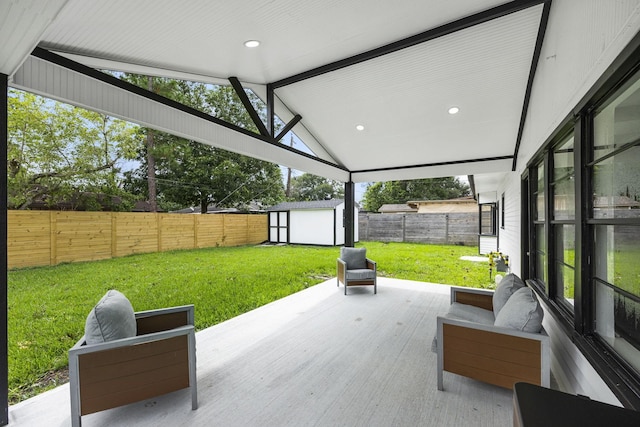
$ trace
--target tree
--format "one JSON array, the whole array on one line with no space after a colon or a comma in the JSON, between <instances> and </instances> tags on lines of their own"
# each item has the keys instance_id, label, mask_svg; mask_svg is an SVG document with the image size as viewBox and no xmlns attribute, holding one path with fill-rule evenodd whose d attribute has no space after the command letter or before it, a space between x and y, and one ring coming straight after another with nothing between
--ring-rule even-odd
<instances>
[{"instance_id":1,"label":"tree","mask_svg":"<svg viewBox=\"0 0 640 427\"><path fill-rule=\"evenodd\" d=\"M148 166L146 169L147 174L146 178L147 184L147 197L151 212L155 212L158 210L157 201L157 183L155 173L156 169L155 162L155 130L147 128L145 130L145 146L146 162ZM146 87L149 91L169 97L176 92L177 84L175 80L163 78L155 78L151 76L144 76L133 74L124 74L124 80L142 87Z\"/></svg>"},{"instance_id":2,"label":"tree","mask_svg":"<svg viewBox=\"0 0 640 427\"><path fill-rule=\"evenodd\" d=\"M277 165L154 130L154 145L143 148L138 156L141 166L140 170L129 175L128 188L144 192L140 182L150 175L149 170L153 165L149 162L149 158L154 158L158 193L158 202L164 209L172 209L193 205L199 207L204 214L212 203L222 207L232 206L242 208L253 201L268 205L274 204L284 199L284 191L280 169ZM212 114L221 119L253 131L255 126L232 87L216 88L199 83L180 81L172 81L176 84L164 95L201 111ZM250 93L250 98L258 110L263 110L257 97ZM152 156L148 156L148 151L153 151Z\"/></svg>"},{"instance_id":3,"label":"tree","mask_svg":"<svg viewBox=\"0 0 640 427\"><path fill-rule=\"evenodd\" d=\"M291 179L291 194L290 199L293 201L307 201L322 200L334 198L344 198L344 187L342 183L334 181L308 173L305 173Z\"/></svg>"},{"instance_id":4,"label":"tree","mask_svg":"<svg viewBox=\"0 0 640 427\"><path fill-rule=\"evenodd\" d=\"M124 160L133 158L139 142L136 136L136 127L123 121L90 111L53 101L25 92L10 89L8 103L8 207L12 209L25 209L35 200L44 200L51 206L63 201L76 203L74 208L83 201L80 195L84 195L85 209L99 209L94 200L87 200L88 195L126 196L119 185L120 164Z\"/></svg>"},{"instance_id":5,"label":"tree","mask_svg":"<svg viewBox=\"0 0 640 427\"><path fill-rule=\"evenodd\" d=\"M457 178L453 177L447 177L443 178L432 178L403 181L393 181L372 183L368 186L363 197L363 206L365 210L375 212L384 204L390 204L405 203L412 200L445 200L465 196L469 194L469 187Z\"/></svg>"}]
</instances>

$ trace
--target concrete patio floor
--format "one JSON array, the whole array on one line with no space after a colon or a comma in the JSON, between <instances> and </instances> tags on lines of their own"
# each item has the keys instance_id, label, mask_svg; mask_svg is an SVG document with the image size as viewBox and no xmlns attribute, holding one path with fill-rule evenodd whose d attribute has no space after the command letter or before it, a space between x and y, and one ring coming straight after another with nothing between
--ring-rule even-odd
<instances>
[{"instance_id":1,"label":"concrete patio floor","mask_svg":"<svg viewBox=\"0 0 640 427\"><path fill-rule=\"evenodd\" d=\"M191 411L189 391L178 391L158 398L82 417L83 426L431 426L507 426L512 424L512 391L444 372L444 391L436 391L436 354L430 350L436 327L436 315L446 312L449 301L449 286L384 278L379 278L378 294L374 296L370 287L350 288L347 297L333 279L196 333L199 409ZM9 407L10 426L71 426L68 384Z\"/></svg>"}]
</instances>

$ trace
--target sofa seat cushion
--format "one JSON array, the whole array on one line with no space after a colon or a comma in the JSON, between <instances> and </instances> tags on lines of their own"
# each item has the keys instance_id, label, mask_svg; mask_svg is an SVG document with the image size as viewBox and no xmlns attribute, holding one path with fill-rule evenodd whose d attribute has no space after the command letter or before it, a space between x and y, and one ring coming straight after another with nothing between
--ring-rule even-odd
<instances>
[{"instance_id":1,"label":"sofa seat cushion","mask_svg":"<svg viewBox=\"0 0 640 427\"><path fill-rule=\"evenodd\" d=\"M340 257L346 264L346 269L348 270L367 269L366 256L366 248L361 248L341 247L340 252Z\"/></svg>"},{"instance_id":2,"label":"sofa seat cushion","mask_svg":"<svg viewBox=\"0 0 640 427\"><path fill-rule=\"evenodd\" d=\"M449 310L445 317L455 319L463 320L486 325L493 325L495 320L494 316L492 311L471 305L454 302L450 305Z\"/></svg>"},{"instance_id":3,"label":"sofa seat cushion","mask_svg":"<svg viewBox=\"0 0 640 427\"><path fill-rule=\"evenodd\" d=\"M509 299L495 319L495 326L504 327L527 332L538 333L542 330L543 311L532 289L525 287L516 291Z\"/></svg>"},{"instance_id":4,"label":"sofa seat cushion","mask_svg":"<svg viewBox=\"0 0 640 427\"><path fill-rule=\"evenodd\" d=\"M365 268L365 269L346 270L346 280L362 280L375 279L376 275L374 270Z\"/></svg>"},{"instance_id":5,"label":"sofa seat cushion","mask_svg":"<svg viewBox=\"0 0 640 427\"><path fill-rule=\"evenodd\" d=\"M517 291L525 286L524 282L516 275L512 273L506 275L499 283L493 295L493 304L494 316L497 316L511 296Z\"/></svg>"},{"instance_id":6,"label":"sofa seat cushion","mask_svg":"<svg viewBox=\"0 0 640 427\"><path fill-rule=\"evenodd\" d=\"M134 310L130 302L123 294L116 290L109 290L90 312L86 320L85 327L85 340L87 344L96 344L136 336L137 330Z\"/></svg>"}]
</instances>

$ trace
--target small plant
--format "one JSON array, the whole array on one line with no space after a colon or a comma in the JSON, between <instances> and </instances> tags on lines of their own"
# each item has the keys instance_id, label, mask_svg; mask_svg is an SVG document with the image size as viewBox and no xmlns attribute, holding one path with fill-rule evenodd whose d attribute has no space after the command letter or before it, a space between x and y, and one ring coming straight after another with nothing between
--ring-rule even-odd
<instances>
[{"instance_id":1,"label":"small plant","mask_svg":"<svg viewBox=\"0 0 640 427\"><path fill-rule=\"evenodd\" d=\"M509 272L509 256L505 255L501 252L491 252L488 254L489 262L489 279L492 280L493 269L495 268L497 272Z\"/></svg>"}]
</instances>

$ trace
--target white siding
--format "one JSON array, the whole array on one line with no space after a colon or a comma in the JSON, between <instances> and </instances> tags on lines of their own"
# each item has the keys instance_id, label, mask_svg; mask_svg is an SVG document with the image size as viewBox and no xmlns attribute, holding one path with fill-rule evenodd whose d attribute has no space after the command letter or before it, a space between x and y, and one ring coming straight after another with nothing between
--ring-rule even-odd
<instances>
[{"instance_id":1,"label":"white siding","mask_svg":"<svg viewBox=\"0 0 640 427\"><path fill-rule=\"evenodd\" d=\"M605 1L601 0L553 0L549 20L534 82L533 89L518 158L517 169L521 173L531 157L565 117L567 117L621 51L640 29L640 0Z\"/></svg>"},{"instance_id":2,"label":"white siding","mask_svg":"<svg viewBox=\"0 0 640 427\"><path fill-rule=\"evenodd\" d=\"M592 399L618 406L622 406L611 390L607 386L594 369L568 337L564 334L555 319L546 311L543 324L550 337L552 350L551 361L551 369L560 390L568 393L588 396Z\"/></svg>"},{"instance_id":3,"label":"white siding","mask_svg":"<svg viewBox=\"0 0 640 427\"><path fill-rule=\"evenodd\" d=\"M334 209L324 209L322 210L294 210L290 212L290 243L299 244L334 245Z\"/></svg>"},{"instance_id":4,"label":"white siding","mask_svg":"<svg viewBox=\"0 0 640 427\"><path fill-rule=\"evenodd\" d=\"M483 255L489 254L490 252L494 252L498 250L497 242L498 240L496 236L479 236L479 253Z\"/></svg>"},{"instance_id":5,"label":"white siding","mask_svg":"<svg viewBox=\"0 0 640 427\"><path fill-rule=\"evenodd\" d=\"M521 250L521 226L520 211L521 203L520 180L520 175L516 173L508 173L500 185L499 195L504 193L505 209L505 217L504 226L499 228L499 235L498 250L504 254L509 256L511 271L516 274L521 275L521 262L520 258Z\"/></svg>"}]
</instances>

